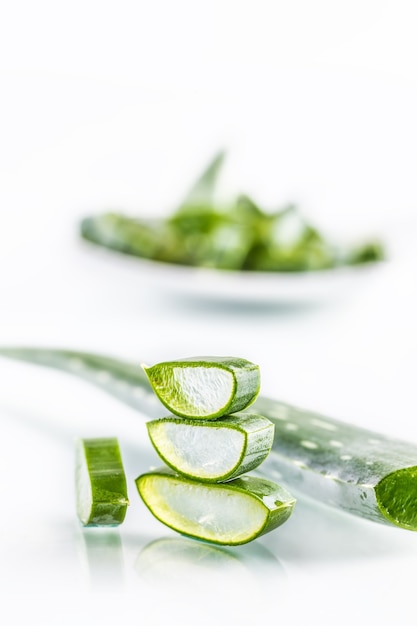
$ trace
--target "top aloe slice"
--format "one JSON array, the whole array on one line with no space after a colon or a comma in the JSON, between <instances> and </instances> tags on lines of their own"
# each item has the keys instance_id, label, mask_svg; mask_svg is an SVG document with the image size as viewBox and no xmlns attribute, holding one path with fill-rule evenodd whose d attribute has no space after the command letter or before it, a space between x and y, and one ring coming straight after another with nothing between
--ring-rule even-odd
<instances>
[{"instance_id":1,"label":"top aloe slice","mask_svg":"<svg viewBox=\"0 0 417 626\"><path fill-rule=\"evenodd\" d=\"M226 414L237 412L249 406L257 397L260 387L260 373L259 366L242 358L230 357L193 357L173 361L169 361L156 364L150 367L143 366L153 389L160 400L175 415L191 419L215 419Z\"/></svg>"}]
</instances>

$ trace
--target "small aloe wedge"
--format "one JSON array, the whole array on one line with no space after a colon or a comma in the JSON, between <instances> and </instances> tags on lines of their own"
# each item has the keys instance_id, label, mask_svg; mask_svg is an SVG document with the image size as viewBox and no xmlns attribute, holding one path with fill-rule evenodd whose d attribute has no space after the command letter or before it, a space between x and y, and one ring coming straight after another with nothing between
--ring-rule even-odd
<instances>
[{"instance_id":1,"label":"small aloe wedge","mask_svg":"<svg viewBox=\"0 0 417 626\"><path fill-rule=\"evenodd\" d=\"M207 482L218 482L232 479L256 468L265 460L271 449L274 436L274 426L272 422L260 415L247 413L237 413L215 420L194 420L172 417L149 421L147 427L150 439L161 459L174 470L188 477Z\"/></svg>"},{"instance_id":2,"label":"small aloe wedge","mask_svg":"<svg viewBox=\"0 0 417 626\"><path fill-rule=\"evenodd\" d=\"M237 412L246 408L253 403L259 392L260 386L260 373L259 366L245 359L232 357L192 357L179 360L159 363L150 367L143 366L154 391L162 403L173 413L178 416L193 419L215 419L227 414Z\"/></svg>"},{"instance_id":3,"label":"small aloe wedge","mask_svg":"<svg viewBox=\"0 0 417 626\"><path fill-rule=\"evenodd\" d=\"M118 442L116 438L96 438L92 439L82 439L77 442L76 451L76 501L78 517L83 526L116 526L123 522L129 502L128 498L126 480Z\"/></svg>"},{"instance_id":4,"label":"small aloe wedge","mask_svg":"<svg viewBox=\"0 0 417 626\"><path fill-rule=\"evenodd\" d=\"M174 473L171 469L164 467L141 475L135 481L140 496L153 515L161 522L174 530L187 536L222 545L238 545L247 543L283 524L290 517L296 500L286 490L271 481L251 476L246 476L224 483L202 483Z\"/></svg>"}]
</instances>

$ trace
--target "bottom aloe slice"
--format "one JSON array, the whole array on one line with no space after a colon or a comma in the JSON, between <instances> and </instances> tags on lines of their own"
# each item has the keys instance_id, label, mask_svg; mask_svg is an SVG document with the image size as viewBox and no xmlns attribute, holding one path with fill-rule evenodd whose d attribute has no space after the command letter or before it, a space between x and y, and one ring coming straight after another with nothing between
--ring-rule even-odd
<instances>
[{"instance_id":1,"label":"bottom aloe slice","mask_svg":"<svg viewBox=\"0 0 417 626\"><path fill-rule=\"evenodd\" d=\"M116 438L97 438L93 439L82 439L77 442L76 451L76 503L78 517L83 526L116 526L123 522L129 502L128 497L126 480L118 442Z\"/></svg>"},{"instance_id":2,"label":"bottom aloe slice","mask_svg":"<svg viewBox=\"0 0 417 626\"><path fill-rule=\"evenodd\" d=\"M274 436L274 426L272 422L261 415L253 414L236 413L217 420L189 420L181 418L171 417L151 421L147 423L148 433L152 443L162 460L174 470L191 478L209 482L218 482L232 479L257 467L265 460L271 449Z\"/></svg>"},{"instance_id":3,"label":"bottom aloe slice","mask_svg":"<svg viewBox=\"0 0 417 626\"><path fill-rule=\"evenodd\" d=\"M188 536L223 545L237 545L249 542L283 524L290 516L294 508L295 500L291 494L275 483L258 477L246 476L224 483L204 483L176 474L166 467L140 475L136 480L138 491L145 504L157 519L174 530Z\"/></svg>"}]
</instances>

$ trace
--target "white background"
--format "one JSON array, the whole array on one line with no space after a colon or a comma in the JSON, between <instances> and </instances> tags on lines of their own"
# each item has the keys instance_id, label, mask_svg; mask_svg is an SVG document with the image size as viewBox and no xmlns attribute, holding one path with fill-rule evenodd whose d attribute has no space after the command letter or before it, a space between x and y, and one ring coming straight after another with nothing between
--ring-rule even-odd
<instances>
[{"instance_id":1,"label":"white background","mask_svg":"<svg viewBox=\"0 0 417 626\"><path fill-rule=\"evenodd\" d=\"M48 345L108 353L142 363L196 354L234 354L261 364L263 393L374 429L417 441L415 386L416 349L417 70L416 7L412 0L221 1L53 2L4 2L0 10L0 338L2 344ZM0 502L0 590L12 608L7 623L17 622L22 613L37 624L117 620L156 623L248 623L251 618L327 624L365 618L381 623L414 623L414 569L417 551L415 534L380 526L302 502L287 525L240 552L229 569L227 560L208 572L185 550L161 563L155 555L146 581L139 555L154 539L177 537L150 517L134 493L133 478L155 461L145 435L144 418L97 391L64 375L3 360L0 364L1 495ZM333 237L381 234L394 252L383 269L358 286L350 284L342 299L298 307L275 298L261 304L249 294L248 302L173 296L133 263L96 252L78 240L78 222L85 215L111 209L146 215L164 215L176 206L194 178L219 147L229 150L222 192L247 191L271 210L289 201L298 202L305 214ZM73 503L73 441L76 436L118 435L125 455L132 502L125 525L109 537L82 533L75 518Z\"/></svg>"}]
</instances>

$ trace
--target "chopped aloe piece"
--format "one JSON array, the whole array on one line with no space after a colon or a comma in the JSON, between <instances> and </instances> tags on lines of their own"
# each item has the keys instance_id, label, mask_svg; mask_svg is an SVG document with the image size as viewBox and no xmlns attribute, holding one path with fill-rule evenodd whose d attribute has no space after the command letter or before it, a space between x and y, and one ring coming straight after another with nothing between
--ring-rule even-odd
<instances>
[{"instance_id":1,"label":"chopped aloe piece","mask_svg":"<svg viewBox=\"0 0 417 626\"><path fill-rule=\"evenodd\" d=\"M76 498L77 512L79 519L84 526L117 526L123 522L129 502L128 500L126 480L118 442L116 438L96 438L94 439L82 439L77 442L76 457Z\"/></svg>"},{"instance_id":2,"label":"chopped aloe piece","mask_svg":"<svg viewBox=\"0 0 417 626\"><path fill-rule=\"evenodd\" d=\"M168 222L181 240L179 248L182 252L183 263L188 265L229 270L242 268L253 241L253 232L249 225L233 223L222 215L208 207L207 209L197 208L192 208L188 211L175 216Z\"/></svg>"},{"instance_id":3,"label":"chopped aloe piece","mask_svg":"<svg viewBox=\"0 0 417 626\"><path fill-rule=\"evenodd\" d=\"M259 366L242 358L228 357L194 357L173 361L159 363L150 367L143 366L153 389L160 400L172 413L181 417L197 419L214 419L230 413L239 411L249 406L255 399L259 392L260 386L260 375Z\"/></svg>"},{"instance_id":4,"label":"chopped aloe piece","mask_svg":"<svg viewBox=\"0 0 417 626\"><path fill-rule=\"evenodd\" d=\"M221 151L212 160L185 196L179 207L165 218L149 219L140 219L116 213L87 217L81 223L80 233L82 237L101 246L131 255L168 263L225 270L275 272L305 272L380 261L386 254L381 243L371 241L342 251L305 220L297 207L290 205L274 213L262 210L248 195L242 194L222 205L216 202L215 194L219 176L225 159L225 152Z\"/></svg>"},{"instance_id":5,"label":"chopped aloe piece","mask_svg":"<svg viewBox=\"0 0 417 626\"><path fill-rule=\"evenodd\" d=\"M351 265L356 265L381 261L384 259L384 249L382 243L377 240L371 240L354 247L348 251L346 259L346 264Z\"/></svg>"},{"instance_id":6,"label":"chopped aloe piece","mask_svg":"<svg viewBox=\"0 0 417 626\"><path fill-rule=\"evenodd\" d=\"M296 493L302 494L355 515L386 524L417 531L416 503L417 499L417 442L409 442L390 437L292 406L270 398L259 397L251 409L271 420L275 426L274 442L270 454L258 471L266 472L270 476L282 481ZM161 416L161 408L143 371L132 363L95 354L36 348L0 348L0 355L10 358L67 371L99 386L108 393L149 416L157 418Z\"/></svg>"},{"instance_id":7,"label":"chopped aloe piece","mask_svg":"<svg viewBox=\"0 0 417 626\"><path fill-rule=\"evenodd\" d=\"M285 489L270 481L250 476L241 477L227 483L202 483L177 474L165 467L148 473L143 474L135 480L140 496L153 515L160 521L174 530L188 536L223 545L237 545L249 542L283 524L290 517L296 500Z\"/></svg>"},{"instance_id":8,"label":"chopped aloe piece","mask_svg":"<svg viewBox=\"0 0 417 626\"><path fill-rule=\"evenodd\" d=\"M82 237L88 241L125 254L160 261L168 261L172 263L187 264L193 262L183 245L183 239L177 229L172 227L168 221L153 219L138 219L115 213L107 213L89 217L83 219L80 226Z\"/></svg>"},{"instance_id":9,"label":"chopped aloe piece","mask_svg":"<svg viewBox=\"0 0 417 626\"><path fill-rule=\"evenodd\" d=\"M225 151L220 151L212 160L195 182L185 197L179 210L180 212L185 207L212 202L217 183L226 155Z\"/></svg>"},{"instance_id":10,"label":"chopped aloe piece","mask_svg":"<svg viewBox=\"0 0 417 626\"><path fill-rule=\"evenodd\" d=\"M161 459L177 472L200 481L215 482L230 480L259 466L267 457L271 449L274 433L274 426L271 421L257 414L236 413L216 420L193 420L182 418L169 417L148 422L147 426L150 439Z\"/></svg>"}]
</instances>

